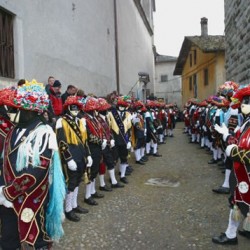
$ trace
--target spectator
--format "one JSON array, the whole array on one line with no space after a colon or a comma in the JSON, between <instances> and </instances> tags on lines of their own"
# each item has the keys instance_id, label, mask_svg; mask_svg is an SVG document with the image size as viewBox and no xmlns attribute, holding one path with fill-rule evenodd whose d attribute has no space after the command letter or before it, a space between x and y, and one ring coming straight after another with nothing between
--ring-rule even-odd
<instances>
[{"instance_id":1,"label":"spectator","mask_svg":"<svg viewBox=\"0 0 250 250\"><path fill-rule=\"evenodd\" d=\"M50 95L50 89L53 85L55 81L55 78L53 76L49 76L48 79L48 83L45 87L45 89L48 95Z\"/></svg>"},{"instance_id":2,"label":"spectator","mask_svg":"<svg viewBox=\"0 0 250 250\"><path fill-rule=\"evenodd\" d=\"M23 86L21 85L25 84L26 80L25 82L25 79L20 79L17 84L19 86Z\"/></svg>"},{"instance_id":3,"label":"spectator","mask_svg":"<svg viewBox=\"0 0 250 250\"><path fill-rule=\"evenodd\" d=\"M78 89L76 93L76 96L85 97L86 97L85 93L82 89Z\"/></svg>"},{"instance_id":4,"label":"spectator","mask_svg":"<svg viewBox=\"0 0 250 250\"><path fill-rule=\"evenodd\" d=\"M62 86L59 80L55 80L53 86L50 87L50 92L49 97L51 104L51 108L55 116L57 117L61 115L62 115L63 109L63 105L61 95L61 86Z\"/></svg>"},{"instance_id":5,"label":"spectator","mask_svg":"<svg viewBox=\"0 0 250 250\"><path fill-rule=\"evenodd\" d=\"M71 96L76 94L77 90L77 89L76 87L72 85L68 85L67 89L63 95L61 96L62 100L63 105L64 104L68 96Z\"/></svg>"}]
</instances>

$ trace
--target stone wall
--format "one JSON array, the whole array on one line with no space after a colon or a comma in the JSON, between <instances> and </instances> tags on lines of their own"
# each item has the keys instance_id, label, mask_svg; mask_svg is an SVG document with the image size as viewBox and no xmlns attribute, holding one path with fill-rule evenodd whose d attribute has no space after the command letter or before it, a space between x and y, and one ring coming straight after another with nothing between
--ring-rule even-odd
<instances>
[{"instance_id":1,"label":"stone wall","mask_svg":"<svg viewBox=\"0 0 250 250\"><path fill-rule=\"evenodd\" d=\"M241 84L246 84L250 83L250 27L250 7L249 0L234 0L236 1L224 0L225 10L225 30L226 52L226 62L225 66L226 70L226 80L233 80Z\"/></svg>"}]
</instances>

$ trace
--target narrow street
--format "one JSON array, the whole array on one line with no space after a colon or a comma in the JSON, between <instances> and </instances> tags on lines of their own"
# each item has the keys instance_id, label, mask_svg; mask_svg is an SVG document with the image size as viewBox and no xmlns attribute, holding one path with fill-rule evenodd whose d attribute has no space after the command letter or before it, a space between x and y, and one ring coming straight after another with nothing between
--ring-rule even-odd
<instances>
[{"instance_id":1,"label":"narrow street","mask_svg":"<svg viewBox=\"0 0 250 250\"><path fill-rule=\"evenodd\" d=\"M77 223L70 222L66 220L64 224L65 236L60 242L54 245L53 249L90 250L97 250L101 249L110 250L137 249L150 250L175 249L179 250L194 249L232 249L248 250L250 241L238 235L239 246L219 246L212 243L211 238L216 235L224 232L227 226L229 211L227 196L215 194L211 191L223 183L224 176L217 165L208 165L207 161L212 157L204 150L199 148L199 144L188 144L189 137L182 133L183 123L177 123L173 138L167 138L167 143L159 146L159 152L163 157L151 157L145 166L134 164L134 157L131 153L130 162L134 169L132 175L128 176L129 184L123 188L104 193L105 198L97 200L100 205L91 207L83 203L84 191L82 186L79 199L81 206L89 209L89 213L81 216L81 221ZM145 184L150 178L162 178L162 186Z\"/></svg>"}]
</instances>

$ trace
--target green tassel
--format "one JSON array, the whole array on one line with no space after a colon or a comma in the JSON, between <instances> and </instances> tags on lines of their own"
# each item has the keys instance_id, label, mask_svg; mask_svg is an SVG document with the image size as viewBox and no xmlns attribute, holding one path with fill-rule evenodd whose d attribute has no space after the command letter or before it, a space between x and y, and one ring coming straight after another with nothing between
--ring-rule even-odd
<instances>
[{"instance_id":1,"label":"green tassel","mask_svg":"<svg viewBox=\"0 0 250 250\"><path fill-rule=\"evenodd\" d=\"M234 205L232 213L232 220L237 221L235 222L239 222L241 219L241 215L242 217L241 212L237 205Z\"/></svg>"}]
</instances>

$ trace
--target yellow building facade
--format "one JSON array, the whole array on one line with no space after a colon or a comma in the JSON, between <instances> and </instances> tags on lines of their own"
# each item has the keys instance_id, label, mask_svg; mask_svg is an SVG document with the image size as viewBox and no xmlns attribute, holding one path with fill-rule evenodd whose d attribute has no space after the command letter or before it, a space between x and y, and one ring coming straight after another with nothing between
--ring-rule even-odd
<instances>
[{"instance_id":1,"label":"yellow building facade","mask_svg":"<svg viewBox=\"0 0 250 250\"><path fill-rule=\"evenodd\" d=\"M182 106L191 98L197 98L201 100L205 100L208 96L217 94L218 87L226 81L225 58L225 37L221 35L217 35L213 36L207 34L207 18L201 18L201 36L186 36L184 39L174 71L174 75L180 75L182 80Z\"/></svg>"},{"instance_id":2,"label":"yellow building facade","mask_svg":"<svg viewBox=\"0 0 250 250\"><path fill-rule=\"evenodd\" d=\"M225 57L224 52L204 53L201 49L196 46L192 46L189 51L187 59L184 65L181 78L182 78L182 102L183 106L190 98L197 98L204 101L208 96L216 94L219 86L225 82L225 68L224 70L225 62Z\"/></svg>"}]
</instances>

